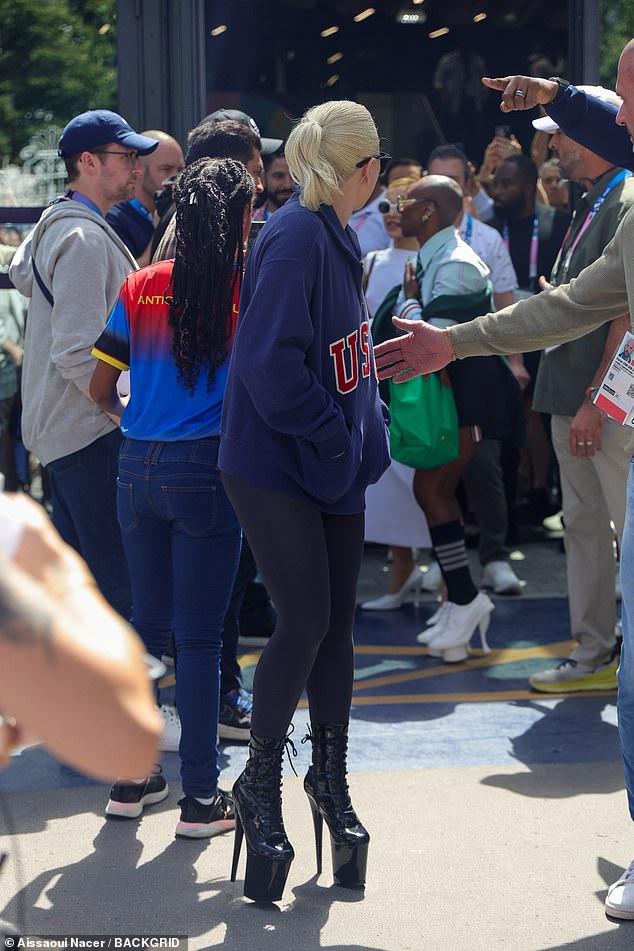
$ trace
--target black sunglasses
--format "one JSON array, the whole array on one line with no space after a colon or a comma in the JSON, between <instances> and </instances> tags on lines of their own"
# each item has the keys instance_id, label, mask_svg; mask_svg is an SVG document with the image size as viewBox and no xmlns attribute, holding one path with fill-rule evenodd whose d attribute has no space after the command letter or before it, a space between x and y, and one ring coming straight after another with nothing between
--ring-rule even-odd
<instances>
[{"instance_id":1,"label":"black sunglasses","mask_svg":"<svg viewBox=\"0 0 634 951\"><path fill-rule=\"evenodd\" d=\"M383 173L386 165L392 156L382 152L376 155L369 156L356 163L355 168L362 168L373 159L379 160L380 166L380 172Z\"/></svg>"}]
</instances>

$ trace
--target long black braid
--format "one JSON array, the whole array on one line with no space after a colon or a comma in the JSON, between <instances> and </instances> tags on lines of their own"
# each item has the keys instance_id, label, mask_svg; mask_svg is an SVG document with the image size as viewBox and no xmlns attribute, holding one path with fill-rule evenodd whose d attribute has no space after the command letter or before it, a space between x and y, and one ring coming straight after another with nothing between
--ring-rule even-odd
<instances>
[{"instance_id":1,"label":"long black braid","mask_svg":"<svg viewBox=\"0 0 634 951\"><path fill-rule=\"evenodd\" d=\"M182 171L174 186L176 209L176 250L170 290L169 322L173 329L172 353L185 389L193 394L200 373L206 369L208 390L213 386L216 370L226 359L232 324L232 308L235 283L241 281L243 266L243 218L245 206L252 201L254 190L253 179L243 164L231 159L201 159Z\"/></svg>"}]
</instances>

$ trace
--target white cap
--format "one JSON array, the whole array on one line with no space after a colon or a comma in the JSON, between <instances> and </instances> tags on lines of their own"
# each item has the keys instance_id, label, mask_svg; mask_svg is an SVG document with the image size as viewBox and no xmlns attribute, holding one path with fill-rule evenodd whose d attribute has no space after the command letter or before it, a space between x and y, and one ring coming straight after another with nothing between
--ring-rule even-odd
<instances>
[{"instance_id":1,"label":"white cap","mask_svg":"<svg viewBox=\"0 0 634 951\"><path fill-rule=\"evenodd\" d=\"M576 88L592 97L620 108L622 101L621 97L611 90L601 86L581 85L574 88ZM552 134L559 129L558 124L549 116L545 116L531 121L533 126L536 130Z\"/></svg>"}]
</instances>

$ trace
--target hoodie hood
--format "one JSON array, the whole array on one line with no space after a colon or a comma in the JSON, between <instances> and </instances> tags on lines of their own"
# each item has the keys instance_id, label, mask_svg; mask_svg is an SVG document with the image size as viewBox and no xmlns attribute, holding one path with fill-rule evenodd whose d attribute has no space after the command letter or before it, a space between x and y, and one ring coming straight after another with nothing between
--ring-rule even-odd
<instances>
[{"instance_id":1,"label":"hoodie hood","mask_svg":"<svg viewBox=\"0 0 634 951\"><path fill-rule=\"evenodd\" d=\"M136 263L127 248L105 220L80 202L64 198L60 198L47 207L32 231L17 249L9 269L9 277L17 289L26 297L33 297L34 276L32 262L44 235L51 225L63 219L88 219L94 224L99 224L124 252L131 262L131 268L136 268Z\"/></svg>"}]
</instances>

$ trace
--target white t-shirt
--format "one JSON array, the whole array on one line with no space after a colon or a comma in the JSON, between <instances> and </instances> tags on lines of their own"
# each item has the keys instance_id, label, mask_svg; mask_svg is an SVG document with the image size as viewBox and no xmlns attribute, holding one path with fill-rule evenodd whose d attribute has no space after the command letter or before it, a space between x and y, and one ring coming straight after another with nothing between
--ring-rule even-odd
<instances>
[{"instance_id":1,"label":"white t-shirt","mask_svg":"<svg viewBox=\"0 0 634 951\"><path fill-rule=\"evenodd\" d=\"M498 231L471 215L471 234L468 238L468 216L465 211L461 220L459 231L461 238L468 243L489 268L494 293L500 293L517 290L518 285L517 277L508 251L501 236Z\"/></svg>"},{"instance_id":2,"label":"white t-shirt","mask_svg":"<svg viewBox=\"0 0 634 951\"><path fill-rule=\"evenodd\" d=\"M348 223L350 227L356 234L360 244L362 257L366 256L371 251L387 248L390 244L390 239L384 227L383 216L378 210L378 205L385 195L383 190L374 201L351 215Z\"/></svg>"},{"instance_id":3,"label":"white t-shirt","mask_svg":"<svg viewBox=\"0 0 634 951\"><path fill-rule=\"evenodd\" d=\"M395 249L392 245L385 249L370 252L364 259L364 271L369 277L365 295L370 317L373 318L377 310L387 294L395 285L402 283L405 265L409 259L415 263L417 251L413 250Z\"/></svg>"}]
</instances>

